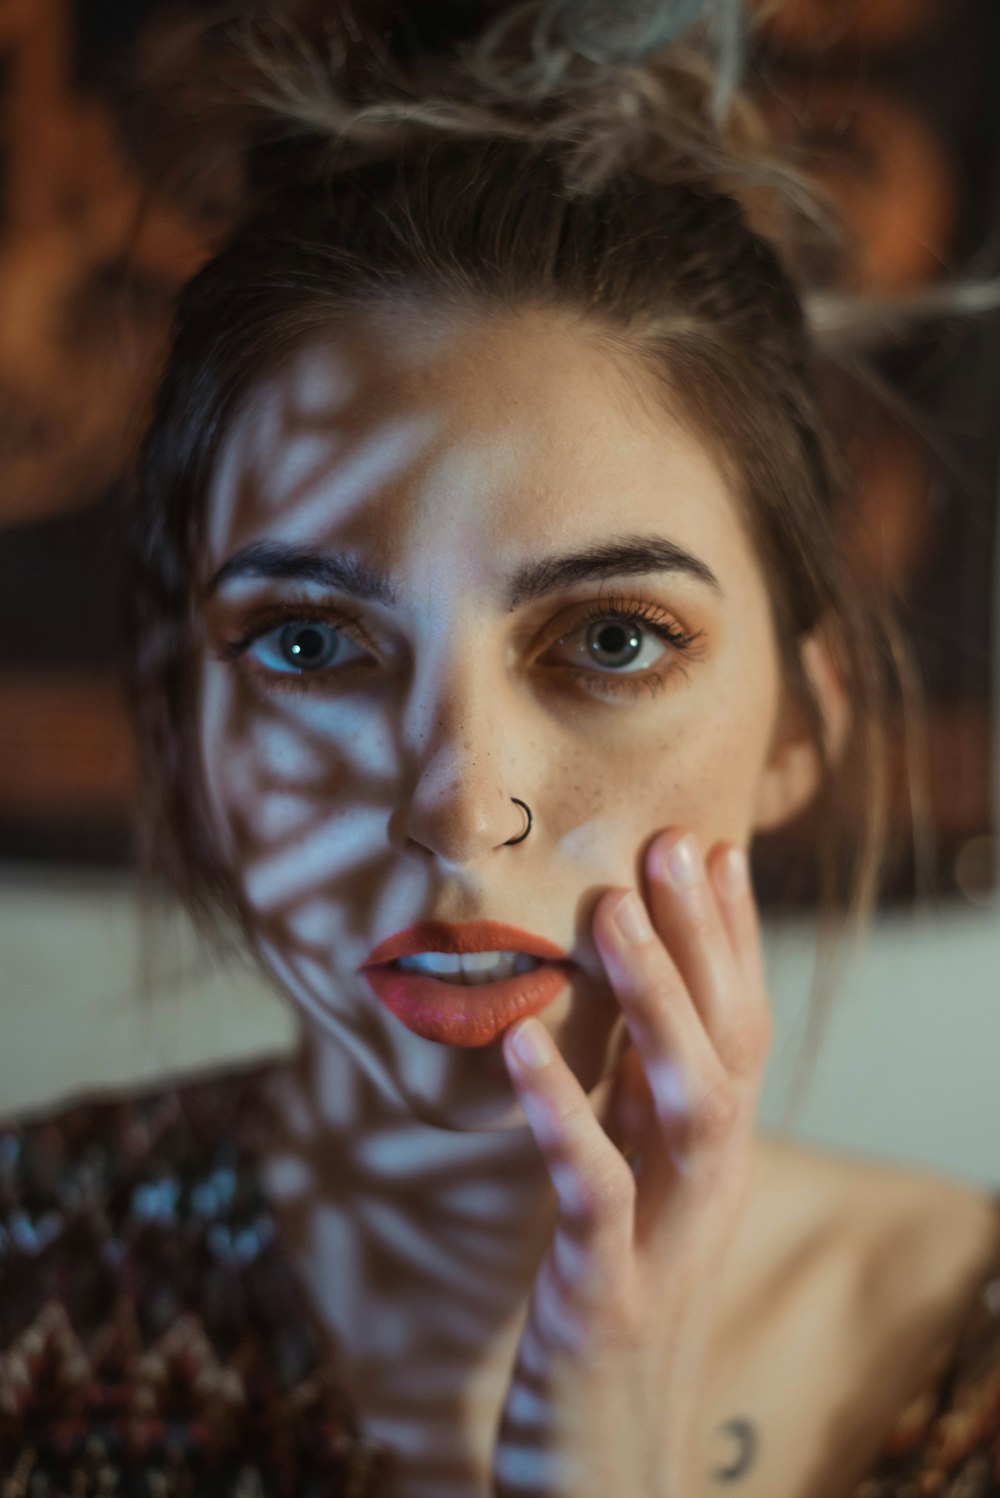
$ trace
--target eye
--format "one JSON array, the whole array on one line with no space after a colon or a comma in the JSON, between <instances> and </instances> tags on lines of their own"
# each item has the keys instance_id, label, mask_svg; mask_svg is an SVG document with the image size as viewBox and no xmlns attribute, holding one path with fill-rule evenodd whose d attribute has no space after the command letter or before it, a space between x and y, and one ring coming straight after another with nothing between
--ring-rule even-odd
<instances>
[{"instance_id":1,"label":"eye","mask_svg":"<svg viewBox=\"0 0 1000 1498\"><path fill-rule=\"evenodd\" d=\"M575 659L571 664L599 668L592 674L615 675L636 675L656 668L692 650L700 636L686 631L671 619L642 601L629 602L624 601L593 604L574 629L563 634L555 644L566 646L571 641L570 650Z\"/></svg>"},{"instance_id":2,"label":"eye","mask_svg":"<svg viewBox=\"0 0 1000 1498\"><path fill-rule=\"evenodd\" d=\"M246 654L267 671L297 675L321 671L331 666L343 664L345 648L350 649L350 642L342 632L330 623L319 620L300 619L293 620L259 635L247 647Z\"/></svg>"},{"instance_id":3,"label":"eye","mask_svg":"<svg viewBox=\"0 0 1000 1498\"><path fill-rule=\"evenodd\" d=\"M665 646L646 628L636 621L626 621L611 618L588 624L585 629L575 632L584 636L574 649L583 660L604 668L619 669L636 666L641 669L654 665L665 652ZM644 658L651 649L652 659Z\"/></svg>"}]
</instances>

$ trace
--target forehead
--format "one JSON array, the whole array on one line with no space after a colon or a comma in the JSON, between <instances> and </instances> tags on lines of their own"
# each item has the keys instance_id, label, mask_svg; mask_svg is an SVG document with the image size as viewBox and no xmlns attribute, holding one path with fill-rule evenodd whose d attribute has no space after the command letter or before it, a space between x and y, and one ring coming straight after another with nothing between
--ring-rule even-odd
<instances>
[{"instance_id":1,"label":"forehead","mask_svg":"<svg viewBox=\"0 0 1000 1498\"><path fill-rule=\"evenodd\" d=\"M728 483L708 446L670 408L666 391L592 325L545 309L477 316L395 309L353 317L259 386L245 403L220 451L209 495L206 569L214 572L237 547L273 537L304 546L355 542L385 556L425 540L504 553L531 538L535 545L589 539L625 516L671 525L674 540L704 543L706 529L733 535L734 506Z\"/></svg>"}]
</instances>

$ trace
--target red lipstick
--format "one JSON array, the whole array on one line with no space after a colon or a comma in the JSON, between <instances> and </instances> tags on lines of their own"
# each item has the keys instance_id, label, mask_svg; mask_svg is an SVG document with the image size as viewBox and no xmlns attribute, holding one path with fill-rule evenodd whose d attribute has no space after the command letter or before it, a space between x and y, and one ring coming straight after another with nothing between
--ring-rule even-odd
<instances>
[{"instance_id":1,"label":"red lipstick","mask_svg":"<svg viewBox=\"0 0 1000 1498\"><path fill-rule=\"evenodd\" d=\"M490 920L457 924L429 920L407 928L377 945L361 968L375 995L413 1032L429 1040L464 1047L479 1047L493 1043L516 1019L540 1011L553 1001L569 982L570 959L556 944L518 928ZM403 971L391 965L400 957L427 951L458 953L486 951L517 951L543 960L532 972L476 985L449 983L425 974Z\"/></svg>"},{"instance_id":2,"label":"red lipstick","mask_svg":"<svg viewBox=\"0 0 1000 1498\"><path fill-rule=\"evenodd\" d=\"M516 927L489 920L457 924L440 921L425 921L407 928L388 938L373 949L363 967L394 961L400 957L426 951L457 953L514 950L544 959L568 960L567 954L552 942Z\"/></svg>"}]
</instances>

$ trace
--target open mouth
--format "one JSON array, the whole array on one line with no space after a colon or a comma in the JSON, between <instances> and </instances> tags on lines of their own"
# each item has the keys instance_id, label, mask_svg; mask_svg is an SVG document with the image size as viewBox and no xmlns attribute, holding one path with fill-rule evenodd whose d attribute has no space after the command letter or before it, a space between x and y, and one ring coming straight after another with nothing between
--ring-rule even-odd
<instances>
[{"instance_id":1,"label":"open mouth","mask_svg":"<svg viewBox=\"0 0 1000 1498\"><path fill-rule=\"evenodd\" d=\"M413 1033L438 1043L471 1048L493 1044L516 1019L543 1010L568 986L571 963L546 961L523 953L422 954L364 968L364 975L376 997ZM426 960L447 958L451 971L428 971ZM460 966L471 958L489 959L476 967L464 972Z\"/></svg>"},{"instance_id":2,"label":"open mouth","mask_svg":"<svg viewBox=\"0 0 1000 1498\"><path fill-rule=\"evenodd\" d=\"M522 952L508 951L485 951L464 953L426 952L402 957L387 965L402 972L418 973L445 983L469 986L478 986L530 973L542 965L541 959Z\"/></svg>"}]
</instances>

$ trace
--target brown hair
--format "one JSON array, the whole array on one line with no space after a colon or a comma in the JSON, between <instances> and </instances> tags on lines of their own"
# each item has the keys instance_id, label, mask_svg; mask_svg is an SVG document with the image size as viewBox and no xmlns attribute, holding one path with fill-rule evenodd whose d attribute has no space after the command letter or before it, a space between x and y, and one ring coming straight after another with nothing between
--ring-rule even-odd
<instances>
[{"instance_id":1,"label":"brown hair","mask_svg":"<svg viewBox=\"0 0 1000 1498\"><path fill-rule=\"evenodd\" d=\"M885 825L885 754L894 652L892 630L882 603L858 590L841 551L838 507L844 496L817 390L818 358L792 277L760 222L781 225L788 197L773 194L781 173L766 156L752 112L737 96L722 125L717 118L719 67L707 64L705 49L671 46L649 58L597 62L564 44L562 69L525 69L525 26L559 7L519 5L465 58L428 47L403 62L384 32L334 31L326 53L308 47L309 28L249 34L240 53L256 81L242 98L266 99L267 140L257 139L252 198L228 239L179 297L172 346L135 473L129 522L128 599L129 679L141 757L145 856L204 925L239 924L239 900L212 838L198 767L194 689L196 639L192 589L212 465L241 400L305 344L326 337L347 314L404 299L432 308L471 307L500 312L532 305L572 309L649 370L729 466L769 581L786 679L807 711L828 774L812 816L825 912L863 917L876 894ZM799 641L822 628L848 685L854 719L849 746L837 765L828 763L817 705L800 663Z\"/></svg>"}]
</instances>

